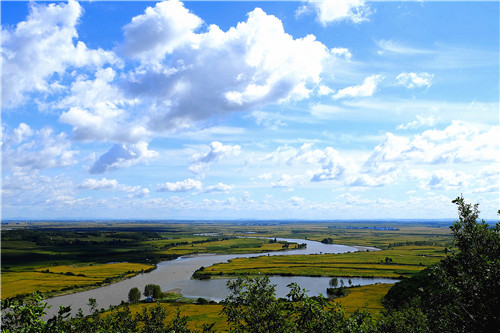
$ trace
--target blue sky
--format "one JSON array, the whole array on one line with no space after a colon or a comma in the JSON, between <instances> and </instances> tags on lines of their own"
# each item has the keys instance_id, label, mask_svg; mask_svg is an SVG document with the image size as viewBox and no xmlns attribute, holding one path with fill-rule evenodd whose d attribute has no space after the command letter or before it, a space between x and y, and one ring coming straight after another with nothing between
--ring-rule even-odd
<instances>
[{"instance_id":1,"label":"blue sky","mask_svg":"<svg viewBox=\"0 0 500 333\"><path fill-rule=\"evenodd\" d=\"M220 219L316 219L453 218L458 214L451 200L462 194L469 201L479 203L483 218L495 218L499 205L499 2L379 2L351 1L297 2L184 2L170 0L163 2L2 2L2 218Z\"/></svg>"}]
</instances>

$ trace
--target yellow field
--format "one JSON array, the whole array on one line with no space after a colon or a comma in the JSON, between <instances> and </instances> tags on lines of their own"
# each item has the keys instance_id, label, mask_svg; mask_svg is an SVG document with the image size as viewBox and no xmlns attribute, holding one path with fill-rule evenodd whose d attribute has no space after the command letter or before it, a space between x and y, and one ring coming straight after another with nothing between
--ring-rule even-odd
<instances>
[{"instance_id":1,"label":"yellow field","mask_svg":"<svg viewBox=\"0 0 500 333\"><path fill-rule=\"evenodd\" d=\"M182 316L187 316L188 327L192 330L197 329L201 329L202 325L205 324L215 323L214 330L217 332L229 331L229 326L227 325L226 318L219 314L222 309L222 305L216 304L206 304L202 305L196 304L186 304L162 303L161 305L165 308L168 314L165 324L175 318L176 310L179 309ZM136 304L130 305L130 309L133 315L134 314L141 312L144 307L152 307L157 305L149 303L151 304Z\"/></svg>"},{"instance_id":2,"label":"yellow field","mask_svg":"<svg viewBox=\"0 0 500 333\"><path fill-rule=\"evenodd\" d=\"M46 292L56 291L77 286L88 286L97 283L102 282L107 278L116 278L127 272L131 272L127 276L149 269L154 267L150 265L131 263L113 263L88 266L76 266L68 265L44 267L36 269L35 271L17 272L2 272L1 281L1 295L2 299L20 294L31 293L35 291ZM67 271L74 275L66 275ZM48 269L50 273L43 273ZM77 276L82 273L85 276Z\"/></svg>"},{"instance_id":3,"label":"yellow field","mask_svg":"<svg viewBox=\"0 0 500 333\"><path fill-rule=\"evenodd\" d=\"M283 248L283 244L277 243L269 243L268 239L244 238L237 238L235 239L230 239L218 241L184 245L173 247L167 250L161 251L161 253L182 255L194 253L252 253L257 252L278 251ZM294 249L297 245L291 243L289 249Z\"/></svg>"},{"instance_id":4,"label":"yellow field","mask_svg":"<svg viewBox=\"0 0 500 333\"><path fill-rule=\"evenodd\" d=\"M335 301L339 303L347 313L352 313L356 310L361 309L375 315L379 314L384 308L382 304L382 300L389 290L394 284L376 284L372 285L368 285L360 287L351 288L349 294L344 297L335 299Z\"/></svg>"},{"instance_id":5,"label":"yellow field","mask_svg":"<svg viewBox=\"0 0 500 333\"><path fill-rule=\"evenodd\" d=\"M238 258L226 263L215 264L204 271L208 274L237 275L242 274L246 275L267 274L279 275L284 274L315 276L378 277L398 278L398 277L415 273L439 261L444 256L442 247L428 246L402 246L382 251L370 252L357 252L341 254L309 255L279 256L264 256L252 258ZM386 258L390 258L391 262L386 262Z\"/></svg>"}]
</instances>

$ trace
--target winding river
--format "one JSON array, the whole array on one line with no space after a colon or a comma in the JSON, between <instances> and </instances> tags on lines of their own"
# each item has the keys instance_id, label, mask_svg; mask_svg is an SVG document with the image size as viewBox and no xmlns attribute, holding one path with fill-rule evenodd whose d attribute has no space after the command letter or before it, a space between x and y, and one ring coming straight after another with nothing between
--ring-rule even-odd
<instances>
[{"instance_id":1,"label":"winding river","mask_svg":"<svg viewBox=\"0 0 500 333\"><path fill-rule=\"evenodd\" d=\"M332 244L323 244L319 242L300 239L285 239L279 238L278 241L284 241L307 244L307 249L260 253L226 255L206 254L191 256L184 256L175 260L162 262L157 265L157 269L151 272L138 275L129 279L95 289L47 299L46 303L51 306L46 316L51 316L57 313L59 306L71 306L74 314L80 307L85 315L89 313L88 302L89 298L95 298L99 308L107 308L113 305L118 305L123 301L127 301L129 289L137 286L141 292L146 284L158 284L164 292L173 289L181 289L184 296L189 297L201 297L218 301L224 299L228 294L225 285L228 279L196 280L190 279L195 270L202 266L207 267L216 263L225 262L231 259L253 257L265 255L283 255L341 253L358 251L356 247ZM301 288L307 289L311 295L325 294L329 278L296 276L290 277L275 276L271 278L271 282L276 285L277 297L285 297L289 290L286 286L293 282L297 282ZM376 278L350 278L353 285L362 285L378 283L394 283L396 280ZM343 282L348 285L346 277Z\"/></svg>"}]
</instances>

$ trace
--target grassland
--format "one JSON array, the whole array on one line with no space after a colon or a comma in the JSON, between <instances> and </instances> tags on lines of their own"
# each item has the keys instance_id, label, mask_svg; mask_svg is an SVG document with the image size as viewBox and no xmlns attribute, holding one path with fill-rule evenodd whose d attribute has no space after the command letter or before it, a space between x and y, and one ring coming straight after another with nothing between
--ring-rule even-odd
<instances>
[{"instance_id":1,"label":"grassland","mask_svg":"<svg viewBox=\"0 0 500 333\"><path fill-rule=\"evenodd\" d=\"M77 288L95 287L137 274L155 268L151 265L135 263L113 263L111 264L105 264L78 266L67 265L43 267L29 271L2 272L2 286L1 295L2 299L36 291L52 294Z\"/></svg>"},{"instance_id":2,"label":"grassland","mask_svg":"<svg viewBox=\"0 0 500 333\"><path fill-rule=\"evenodd\" d=\"M382 302L383 297L394 284L375 284L373 285L369 285L358 287L350 288L350 292L347 296L340 298L336 298L335 301L338 302L347 313L354 313L357 309L362 309L376 316L384 309Z\"/></svg>"},{"instance_id":3,"label":"grassland","mask_svg":"<svg viewBox=\"0 0 500 333\"><path fill-rule=\"evenodd\" d=\"M106 226L97 229L84 227L79 225L70 229L56 225L50 225L45 229L34 229L20 227L2 231L2 267L1 294L2 298L39 291L49 293L47 296L95 287L129 277L141 271L152 268L152 264L164 260L174 259L181 255L197 253L248 253L281 250L285 247L295 248L295 244L270 243L268 239L246 238L239 238L217 234L197 234L193 231L207 231L199 228L188 228L184 230L175 226L143 226L118 224L114 229ZM98 265L110 262L120 262L121 269L114 269L117 265ZM108 267L100 272L99 267Z\"/></svg>"},{"instance_id":4,"label":"grassland","mask_svg":"<svg viewBox=\"0 0 500 333\"><path fill-rule=\"evenodd\" d=\"M435 246L398 246L383 251L365 252L356 252L341 254L307 255L281 256L265 256L250 258L238 258L226 263L220 263L209 267L202 273L208 277L214 277L240 275L254 275L258 274L279 275L329 276L358 277L374 277L399 278L413 274L437 262L443 258L443 247Z\"/></svg>"},{"instance_id":5,"label":"grassland","mask_svg":"<svg viewBox=\"0 0 500 333\"><path fill-rule=\"evenodd\" d=\"M177 310L179 309L182 316L187 316L188 327L192 330L197 329L201 330L202 325L214 323L215 324L213 328L215 332L220 332L229 331L229 327L224 316L221 315L222 305L216 304L205 304L173 303L161 303L162 307L164 307L168 314L165 323L167 323L174 318ZM146 304L142 303L140 304L134 304L130 305L131 314L141 313L145 307L152 307L156 305L152 304Z\"/></svg>"}]
</instances>

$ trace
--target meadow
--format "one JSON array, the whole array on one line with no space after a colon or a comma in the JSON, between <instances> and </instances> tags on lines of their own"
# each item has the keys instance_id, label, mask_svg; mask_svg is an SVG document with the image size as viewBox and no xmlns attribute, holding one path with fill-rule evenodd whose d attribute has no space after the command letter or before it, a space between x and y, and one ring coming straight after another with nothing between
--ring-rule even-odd
<instances>
[{"instance_id":1,"label":"meadow","mask_svg":"<svg viewBox=\"0 0 500 333\"><path fill-rule=\"evenodd\" d=\"M388 250L365 252L355 252L340 254L306 255L282 256L264 256L249 258L238 258L226 263L220 263L206 268L202 273L207 277L215 277L241 275L255 275L259 274L276 275L330 276L353 277L372 277L399 278L413 274L432 264L436 263L444 257L444 247L438 246L405 246L390 247Z\"/></svg>"},{"instance_id":2,"label":"meadow","mask_svg":"<svg viewBox=\"0 0 500 333\"><path fill-rule=\"evenodd\" d=\"M78 288L83 289L90 287L97 287L124 278L130 277L134 275L154 268L154 265L149 265L137 263L113 263L109 264L100 264L79 266L69 265L40 267L31 271L2 272L2 286L1 295L3 299L21 294L28 294L36 291L45 292L47 296L58 292L73 291Z\"/></svg>"},{"instance_id":3,"label":"meadow","mask_svg":"<svg viewBox=\"0 0 500 333\"><path fill-rule=\"evenodd\" d=\"M229 327L225 317L221 315L222 305L218 304L205 304L183 303L177 303L160 303L167 313L167 317L164 322L167 323L175 317L177 310L179 310L182 316L188 317L187 320L188 327L192 330L196 329L201 330L203 324L210 324L215 323L213 328L215 332L225 332L229 331ZM132 314L136 314L142 312L144 308L150 308L156 306L156 304L139 303L141 304L134 304L128 305Z\"/></svg>"},{"instance_id":4,"label":"meadow","mask_svg":"<svg viewBox=\"0 0 500 333\"><path fill-rule=\"evenodd\" d=\"M39 291L51 296L93 288L127 278L146 270L153 269L156 262L178 258L182 255L201 253L216 253L223 254L279 251L286 247L295 248L295 244L271 243L268 239L248 238L240 238L219 234L206 234L207 229L194 226L188 228L175 225L161 225L115 224L114 228L107 224L98 226L83 224L68 225L64 224L46 224L37 225L36 229L22 223L16 228L2 231L1 254L2 264L1 299Z\"/></svg>"},{"instance_id":5,"label":"meadow","mask_svg":"<svg viewBox=\"0 0 500 333\"><path fill-rule=\"evenodd\" d=\"M350 288L350 292L347 296L335 299L336 302L340 304L346 313L354 313L357 309L362 309L376 316L379 315L384 308L382 301L384 296L393 285L394 284L376 284L372 285L368 285L359 287Z\"/></svg>"}]
</instances>

